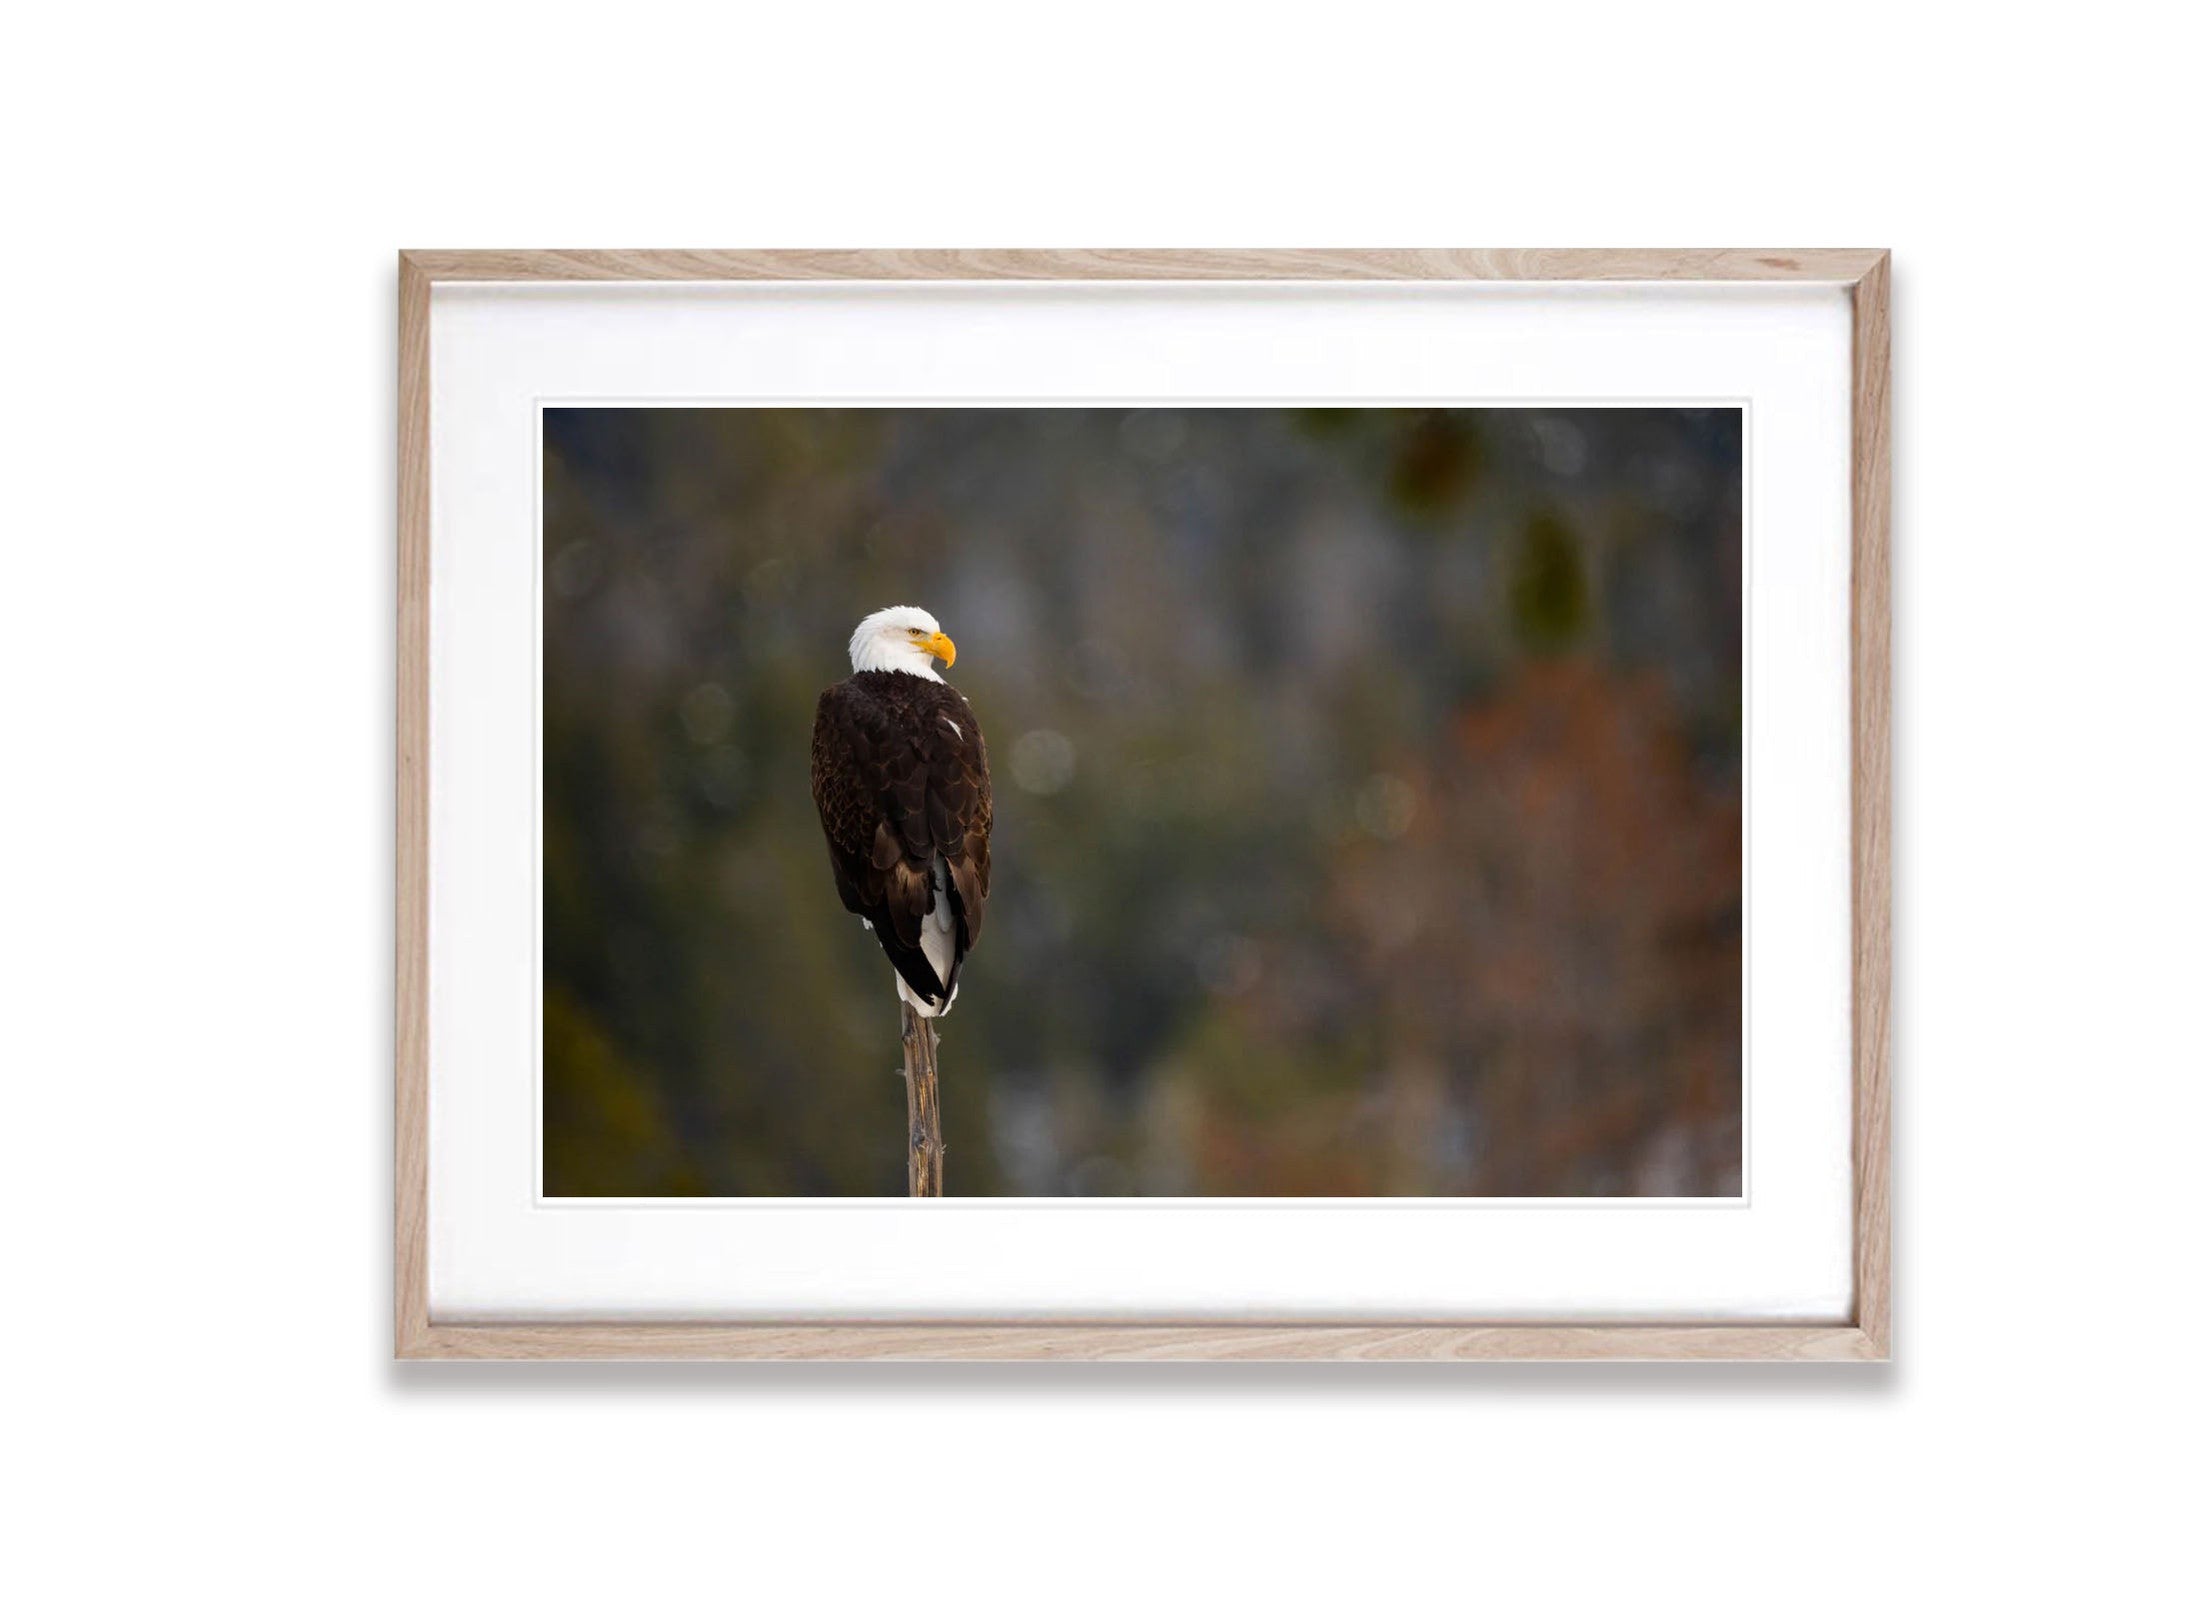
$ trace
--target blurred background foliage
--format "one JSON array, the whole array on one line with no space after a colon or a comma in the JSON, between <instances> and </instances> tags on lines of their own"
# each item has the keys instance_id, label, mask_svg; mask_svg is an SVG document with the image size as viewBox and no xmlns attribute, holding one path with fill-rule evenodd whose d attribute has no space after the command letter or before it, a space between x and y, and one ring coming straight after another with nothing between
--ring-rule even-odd
<instances>
[{"instance_id":1,"label":"blurred background foliage","mask_svg":"<svg viewBox=\"0 0 2199 1599\"><path fill-rule=\"evenodd\" d=\"M551 1195L889 1195L904 1191L905 1112L891 970L836 898L807 783L809 727L818 691L848 672L844 640L863 614L893 602L929 607L961 648L952 680L981 716L997 790L993 901L941 1049L953 1195L1734 1195L1741 1172L1741 430L1738 410L855 410L553 409L545 434L545 1166Z\"/></svg>"}]
</instances>

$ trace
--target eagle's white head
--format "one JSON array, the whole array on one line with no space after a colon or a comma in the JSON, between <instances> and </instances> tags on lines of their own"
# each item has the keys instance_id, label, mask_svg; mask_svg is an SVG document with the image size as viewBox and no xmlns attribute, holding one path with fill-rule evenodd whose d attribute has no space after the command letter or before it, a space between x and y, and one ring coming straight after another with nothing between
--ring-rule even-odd
<instances>
[{"instance_id":1,"label":"eagle's white head","mask_svg":"<svg viewBox=\"0 0 2199 1599\"><path fill-rule=\"evenodd\" d=\"M858 625L848 642L851 663L855 671L901 671L939 681L933 663L952 667L956 653L953 641L940 631L936 618L919 607L895 606L871 614Z\"/></svg>"}]
</instances>

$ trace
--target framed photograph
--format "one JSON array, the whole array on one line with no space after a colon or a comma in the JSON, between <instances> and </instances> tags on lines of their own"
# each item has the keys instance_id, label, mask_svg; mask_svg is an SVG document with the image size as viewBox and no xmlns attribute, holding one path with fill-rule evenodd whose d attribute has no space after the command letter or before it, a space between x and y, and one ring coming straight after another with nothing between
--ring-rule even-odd
<instances>
[{"instance_id":1,"label":"framed photograph","mask_svg":"<svg viewBox=\"0 0 2199 1599\"><path fill-rule=\"evenodd\" d=\"M1886 1359L1889 1349L1889 259L1882 250L409 252L401 256L395 1342L401 1358Z\"/></svg>"}]
</instances>

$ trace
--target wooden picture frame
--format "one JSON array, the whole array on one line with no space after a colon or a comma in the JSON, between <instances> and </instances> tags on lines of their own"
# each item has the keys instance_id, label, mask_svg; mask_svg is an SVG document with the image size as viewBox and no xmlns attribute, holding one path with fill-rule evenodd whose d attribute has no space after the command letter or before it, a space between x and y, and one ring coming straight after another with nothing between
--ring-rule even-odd
<instances>
[{"instance_id":1,"label":"wooden picture frame","mask_svg":"<svg viewBox=\"0 0 2199 1599\"><path fill-rule=\"evenodd\" d=\"M395 1354L400 1358L655 1359L1182 1359L1885 1360L1890 1353L1889 1022L1891 959L1889 255L1883 250L615 251L405 251L399 258L395 1183ZM436 283L784 280L1002 280L1085 281L1299 281L1780 282L1843 286L1852 302L1850 729L1853 1303L1847 1319L1825 1324L1381 1323L863 1322L454 1323L430 1319L428 1299L428 1051L430 463L429 300Z\"/></svg>"}]
</instances>

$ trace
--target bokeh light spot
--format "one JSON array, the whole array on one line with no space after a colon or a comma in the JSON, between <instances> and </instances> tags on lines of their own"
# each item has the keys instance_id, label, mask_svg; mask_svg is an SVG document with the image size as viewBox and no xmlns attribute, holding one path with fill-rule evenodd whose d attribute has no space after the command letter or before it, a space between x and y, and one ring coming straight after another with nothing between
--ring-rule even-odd
<instances>
[{"instance_id":1,"label":"bokeh light spot","mask_svg":"<svg viewBox=\"0 0 2199 1599\"><path fill-rule=\"evenodd\" d=\"M682 699L679 712L682 723L689 737L700 746L714 744L723 740L734 723L734 708L731 696L723 686L715 682L706 681L693 687Z\"/></svg>"},{"instance_id":2,"label":"bokeh light spot","mask_svg":"<svg viewBox=\"0 0 2199 1599\"><path fill-rule=\"evenodd\" d=\"M1394 774L1375 775L1361 786L1354 803L1354 816L1360 827L1369 836L1382 841L1393 841L1402 837L1410 826L1417 808L1417 799L1410 785Z\"/></svg>"},{"instance_id":3,"label":"bokeh light spot","mask_svg":"<svg viewBox=\"0 0 2199 1599\"><path fill-rule=\"evenodd\" d=\"M1018 786L1027 792L1040 796L1056 794L1066 788L1074 776L1076 764L1076 750L1071 740L1060 732L1049 729L1038 729L1023 735L1014 743L1010 758L1011 773Z\"/></svg>"}]
</instances>

